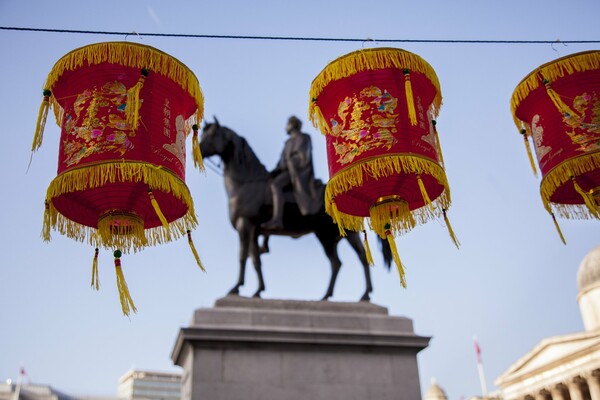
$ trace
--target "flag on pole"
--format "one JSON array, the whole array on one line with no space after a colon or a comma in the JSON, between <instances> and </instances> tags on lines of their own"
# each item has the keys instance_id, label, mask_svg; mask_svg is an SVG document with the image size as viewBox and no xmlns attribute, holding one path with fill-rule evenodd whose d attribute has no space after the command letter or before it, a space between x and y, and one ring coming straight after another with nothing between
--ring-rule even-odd
<instances>
[{"instance_id":1,"label":"flag on pole","mask_svg":"<svg viewBox=\"0 0 600 400\"><path fill-rule=\"evenodd\" d=\"M476 354L477 360L477 361L480 365L482 361L481 358L481 349L478 342L476 337L473 337Z\"/></svg>"}]
</instances>

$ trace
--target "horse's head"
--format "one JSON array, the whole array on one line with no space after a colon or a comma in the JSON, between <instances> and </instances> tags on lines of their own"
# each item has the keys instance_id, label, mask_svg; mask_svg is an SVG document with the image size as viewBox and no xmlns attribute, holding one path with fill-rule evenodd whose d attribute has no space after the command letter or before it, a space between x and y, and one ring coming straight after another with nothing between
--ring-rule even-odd
<instances>
[{"instance_id":1,"label":"horse's head","mask_svg":"<svg viewBox=\"0 0 600 400\"><path fill-rule=\"evenodd\" d=\"M228 139L226 134L226 130L221 126L215 116L215 123L206 123L203 128L200 141L200 150L203 157L209 157L215 155L222 155L225 150L228 143Z\"/></svg>"}]
</instances>

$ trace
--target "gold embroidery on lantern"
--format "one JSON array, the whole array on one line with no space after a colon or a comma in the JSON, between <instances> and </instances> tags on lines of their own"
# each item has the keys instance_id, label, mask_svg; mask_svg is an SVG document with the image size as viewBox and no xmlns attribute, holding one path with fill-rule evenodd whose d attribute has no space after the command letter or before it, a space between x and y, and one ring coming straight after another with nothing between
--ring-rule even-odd
<instances>
[{"instance_id":1,"label":"gold embroidery on lantern","mask_svg":"<svg viewBox=\"0 0 600 400\"><path fill-rule=\"evenodd\" d=\"M397 132L396 126L398 114L396 111L398 100L387 92L375 86L371 86L362 90L358 95L347 97L339 104L337 117L331 120L331 135L337 139L333 144L336 153L339 157L338 162L343 165L352 162L354 158L370 150L383 147L389 150L398 140L392 135Z\"/></svg>"}]
</instances>

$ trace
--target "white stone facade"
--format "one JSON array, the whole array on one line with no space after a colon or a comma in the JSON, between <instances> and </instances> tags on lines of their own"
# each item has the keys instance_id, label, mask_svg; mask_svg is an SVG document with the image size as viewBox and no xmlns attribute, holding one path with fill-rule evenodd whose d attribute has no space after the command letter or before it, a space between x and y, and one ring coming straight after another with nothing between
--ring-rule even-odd
<instances>
[{"instance_id":1,"label":"white stone facade","mask_svg":"<svg viewBox=\"0 0 600 400\"><path fill-rule=\"evenodd\" d=\"M553 337L542 340L537 346L514 364L496 380L495 384L501 388L502 398L506 400L600 400L600 246L590 252L581 263L577 278L579 290L578 301L584 326L585 332Z\"/></svg>"}]
</instances>

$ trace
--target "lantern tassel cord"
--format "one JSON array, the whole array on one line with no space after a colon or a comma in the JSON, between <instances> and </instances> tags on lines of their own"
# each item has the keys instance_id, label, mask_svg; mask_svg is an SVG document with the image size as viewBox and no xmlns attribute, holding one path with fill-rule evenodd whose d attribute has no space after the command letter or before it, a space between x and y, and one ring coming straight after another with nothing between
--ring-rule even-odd
<instances>
[{"instance_id":1,"label":"lantern tassel cord","mask_svg":"<svg viewBox=\"0 0 600 400\"><path fill-rule=\"evenodd\" d=\"M137 310L132 299L126 282L122 271L120 257L121 253L118 249L115 253L115 257L114 261L115 265L117 281L117 286L119 294L122 311L125 316L129 317L131 311L137 312Z\"/></svg>"},{"instance_id":2,"label":"lantern tassel cord","mask_svg":"<svg viewBox=\"0 0 600 400\"><path fill-rule=\"evenodd\" d=\"M534 160L528 137L527 131L523 129L521 133L522 133L524 141L524 143L528 156L529 161L535 177L537 177L537 171Z\"/></svg>"},{"instance_id":3,"label":"lantern tassel cord","mask_svg":"<svg viewBox=\"0 0 600 400\"><path fill-rule=\"evenodd\" d=\"M442 151L439 137L437 129L437 121L432 119L431 123L432 123L436 141L437 153L439 157L439 161L441 162L442 166L445 166L445 164Z\"/></svg>"},{"instance_id":4,"label":"lantern tassel cord","mask_svg":"<svg viewBox=\"0 0 600 400\"><path fill-rule=\"evenodd\" d=\"M374 265L374 261L373 260L372 255L369 244L367 239L367 235L366 231L363 231L364 237L363 242L365 250L366 256L367 261L368 265L372 266Z\"/></svg>"},{"instance_id":5,"label":"lantern tassel cord","mask_svg":"<svg viewBox=\"0 0 600 400\"><path fill-rule=\"evenodd\" d=\"M554 223L554 225L560 237L560 238L564 245L566 245L566 241L561 230L561 229L555 216L554 213L551 213L552 218Z\"/></svg>"},{"instance_id":6,"label":"lantern tassel cord","mask_svg":"<svg viewBox=\"0 0 600 400\"><path fill-rule=\"evenodd\" d=\"M44 90L43 95L44 95L39 111L33 140L32 145L32 152L34 152L40 148L42 143L43 138L43 134L50 106L50 102L51 90Z\"/></svg>"},{"instance_id":7,"label":"lantern tassel cord","mask_svg":"<svg viewBox=\"0 0 600 400\"><path fill-rule=\"evenodd\" d=\"M190 230L187 230L187 232L188 242L191 250L198 265L203 272L207 272L206 271L201 261L192 239Z\"/></svg>"},{"instance_id":8,"label":"lantern tassel cord","mask_svg":"<svg viewBox=\"0 0 600 400\"><path fill-rule=\"evenodd\" d=\"M431 200L427 192L423 182L420 175L417 175L417 179L419 188L422 196L425 203L433 213L434 209L434 208Z\"/></svg>"},{"instance_id":9,"label":"lantern tassel cord","mask_svg":"<svg viewBox=\"0 0 600 400\"><path fill-rule=\"evenodd\" d=\"M411 124L413 126L417 125L416 111L415 109L413 92L411 83L410 78L410 71L407 69L404 70L405 84L405 89L408 112Z\"/></svg>"},{"instance_id":10,"label":"lantern tassel cord","mask_svg":"<svg viewBox=\"0 0 600 400\"><path fill-rule=\"evenodd\" d=\"M389 244L392 255L395 263L398 269L399 274L400 282L403 288L406 288L407 286L405 278L405 269L400 259L394 238L390 230L386 230L386 237Z\"/></svg>"},{"instance_id":11,"label":"lantern tassel cord","mask_svg":"<svg viewBox=\"0 0 600 400\"><path fill-rule=\"evenodd\" d=\"M153 192L150 188L148 191L151 203L156 214L160 220L163 227L168 231L169 231L169 227L168 222L161 210L159 205L154 196Z\"/></svg>"},{"instance_id":12,"label":"lantern tassel cord","mask_svg":"<svg viewBox=\"0 0 600 400\"><path fill-rule=\"evenodd\" d=\"M449 219L447 215L447 211L443 208L443 215L446 226L450 236L453 242L457 248L458 250L460 247L460 243L457 238L450 223Z\"/></svg>"},{"instance_id":13,"label":"lantern tassel cord","mask_svg":"<svg viewBox=\"0 0 600 400\"><path fill-rule=\"evenodd\" d=\"M580 194L584 201L591 214L596 218L600 219L600 215L597 208L595 204L595 202L591 194L583 190L576 181L575 178L572 178L575 190Z\"/></svg>"},{"instance_id":14,"label":"lantern tassel cord","mask_svg":"<svg viewBox=\"0 0 600 400\"><path fill-rule=\"evenodd\" d=\"M95 247L94 259L93 257L92 268L92 272L91 285L92 289L96 290L97 292L99 289L99 280L98 265L98 261L99 249Z\"/></svg>"},{"instance_id":15,"label":"lantern tassel cord","mask_svg":"<svg viewBox=\"0 0 600 400\"><path fill-rule=\"evenodd\" d=\"M328 124L325 119L319 106L315 105L313 109L314 113L313 121L314 120L316 119L317 124L320 131L325 134L331 134L331 131Z\"/></svg>"},{"instance_id":16,"label":"lantern tassel cord","mask_svg":"<svg viewBox=\"0 0 600 400\"><path fill-rule=\"evenodd\" d=\"M198 136L198 125L194 124L192 127L193 131L192 144L192 154L194 165L195 167L204 172L205 171L203 163L202 155L200 150L200 146Z\"/></svg>"},{"instance_id":17,"label":"lantern tassel cord","mask_svg":"<svg viewBox=\"0 0 600 400\"><path fill-rule=\"evenodd\" d=\"M45 203L43 218L42 235L41 233L42 239L43 241L48 242L52 239L50 234L52 223L52 217L50 207L50 205L47 200Z\"/></svg>"},{"instance_id":18,"label":"lantern tassel cord","mask_svg":"<svg viewBox=\"0 0 600 400\"><path fill-rule=\"evenodd\" d=\"M553 90L549 81L544 79L544 84L546 88L547 93L550 98L559 112L564 116L567 114L572 117L579 119L581 117L576 113L566 104L562 100L558 93Z\"/></svg>"},{"instance_id":19,"label":"lantern tassel cord","mask_svg":"<svg viewBox=\"0 0 600 400\"><path fill-rule=\"evenodd\" d=\"M140 93L142 88L144 84L145 78L148 74L148 70L142 68L140 77L137 83L127 91L127 95L126 118L127 122L132 129L137 129L139 124Z\"/></svg>"}]
</instances>

